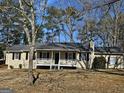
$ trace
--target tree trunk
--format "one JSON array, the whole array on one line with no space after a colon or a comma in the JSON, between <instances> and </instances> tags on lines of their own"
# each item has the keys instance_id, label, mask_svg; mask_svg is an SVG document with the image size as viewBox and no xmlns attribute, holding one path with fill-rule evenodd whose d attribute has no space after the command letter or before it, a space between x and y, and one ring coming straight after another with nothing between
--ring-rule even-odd
<instances>
[{"instance_id":1,"label":"tree trunk","mask_svg":"<svg viewBox=\"0 0 124 93\"><path fill-rule=\"evenodd\" d=\"M110 55L108 58L107 65L107 70L109 67L110 59Z\"/></svg>"},{"instance_id":2,"label":"tree trunk","mask_svg":"<svg viewBox=\"0 0 124 93\"><path fill-rule=\"evenodd\" d=\"M73 33L71 33L70 36L70 42L73 43L74 42L73 37Z\"/></svg>"},{"instance_id":3,"label":"tree trunk","mask_svg":"<svg viewBox=\"0 0 124 93\"><path fill-rule=\"evenodd\" d=\"M29 57L29 67L28 71L29 83L31 85L33 85L33 79L34 81L33 75L34 77L33 72L33 60L34 50L34 46L30 46Z\"/></svg>"}]
</instances>

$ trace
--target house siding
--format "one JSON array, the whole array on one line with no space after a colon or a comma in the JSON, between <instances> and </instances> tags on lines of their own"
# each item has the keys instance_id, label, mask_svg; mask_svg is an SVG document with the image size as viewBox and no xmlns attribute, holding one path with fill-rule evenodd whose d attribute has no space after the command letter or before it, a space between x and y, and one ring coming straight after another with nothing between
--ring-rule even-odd
<instances>
[{"instance_id":1,"label":"house siding","mask_svg":"<svg viewBox=\"0 0 124 93\"><path fill-rule=\"evenodd\" d=\"M27 69L29 65L29 56L27 61L26 59L26 52L21 52L21 57L20 61L19 59L14 59L13 61L12 55L13 57L13 53L11 53L7 52L6 55L6 64L8 65L8 69L10 69L10 66L13 66L15 68L19 68L19 64L22 64L22 68ZM66 51L62 51L61 53L60 51L60 56L61 54L58 65L67 65L78 68L82 68L81 65L82 65L85 70L86 68L84 62L85 61L87 60L80 60L80 53L78 52L74 52L76 57L76 59L74 60L67 60L65 59L65 55ZM34 60L33 61L33 68L36 69L38 64L47 65L49 65L50 66L55 64L55 55L52 55L52 51L49 51L49 59L44 59L40 60L42 59L37 59L37 53L39 52L39 51L35 53L36 59ZM101 54L103 55L99 54L90 54L90 58L91 57L93 58L102 56L106 58L106 62L107 61L109 56L112 57L116 57L120 58L118 60L119 66L118 64L117 68L124 68L123 57L122 55L107 55ZM109 68L114 68L114 65L109 65ZM107 67L107 62L106 64L106 69ZM71 53L73 53L72 51ZM52 58L53 56L53 60ZM89 61L91 61L90 59Z\"/></svg>"},{"instance_id":2,"label":"house siding","mask_svg":"<svg viewBox=\"0 0 124 93\"><path fill-rule=\"evenodd\" d=\"M8 65L8 69L10 69L10 66L13 66L15 68L19 68L19 64L22 64L22 68L28 68L28 61L30 60L26 60L26 53L21 53L21 59L19 60L20 59L15 59L13 60L12 56L13 58L13 53L7 53L6 56L6 64Z\"/></svg>"},{"instance_id":3,"label":"house siding","mask_svg":"<svg viewBox=\"0 0 124 93\"><path fill-rule=\"evenodd\" d=\"M93 57L101 57L101 56L105 57L106 61L106 67L107 69L107 64L108 64L108 68L114 68L115 66L116 65L109 64L108 63L108 59L109 57L113 57L118 58L118 66L115 67L118 68L124 68L123 55L114 55L110 54L112 55L103 54L101 55L97 54Z\"/></svg>"},{"instance_id":4,"label":"house siding","mask_svg":"<svg viewBox=\"0 0 124 93\"><path fill-rule=\"evenodd\" d=\"M14 59L13 61L13 53L6 53L6 64L8 65L8 69L10 69L10 66L13 66L15 68L19 68L19 65L22 64L22 68L23 68L27 69L29 65L29 56L27 61L26 59L26 52L22 52L21 55L21 59L20 60L18 59ZM55 64L55 59L54 61L55 56L54 55L52 60L52 52L49 52L49 59L44 59L40 60L42 59L37 59L37 58L34 60L33 61L33 68L35 69L37 66L37 64L50 64L48 65L53 64ZM74 60L65 60L65 52L61 52L60 55L61 55L59 60L59 64L62 65L72 65L72 66L76 65L76 61ZM76 58L79 58L77 52L76 54ZM35 53L36 55L35 56L37 57L37 53Z\"/></svg>"}]
</instances>

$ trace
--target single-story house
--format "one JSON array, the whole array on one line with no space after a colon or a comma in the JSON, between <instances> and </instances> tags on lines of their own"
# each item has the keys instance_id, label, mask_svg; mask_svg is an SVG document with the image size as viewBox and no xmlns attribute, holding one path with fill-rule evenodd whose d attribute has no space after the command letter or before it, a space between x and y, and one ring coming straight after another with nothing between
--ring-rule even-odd
<instances>
[{"instance_id":1,"label":"single-story house","mask_svg":"<svg viewBox=\"0 0 124 93\"><path fill-rule=\"evenodd\" d=\"M87 46L84 47L83 44L79 43L51 43L53 44L36 45L35 48L33 60L33 68L48 67L51 69L54 67L57 67L58 69L66 67L75 68L82 68L83 66L84 70L86 67L84 63L91 61L90 59L92 59L96 57L103 56L106 58L106 62L109 58L109 65L110 68L114 67L114 64L117 60L119 64L118 67L120 68L124 68L123 57L123 53L119 48L113 47L109 47L105 48L99 47L100 48L96 47L95 46L94 51ZM22 66L22 68L28 68L29 64L29 46L27 45L13 45L15 46L7 47L6 50L6 62L4 62L8 65L8 69L10 69L10 66L13 66L13 68L19 68L20 63ZM107 68L108 65L105 67Z\"/></svg>"}]
</instances>

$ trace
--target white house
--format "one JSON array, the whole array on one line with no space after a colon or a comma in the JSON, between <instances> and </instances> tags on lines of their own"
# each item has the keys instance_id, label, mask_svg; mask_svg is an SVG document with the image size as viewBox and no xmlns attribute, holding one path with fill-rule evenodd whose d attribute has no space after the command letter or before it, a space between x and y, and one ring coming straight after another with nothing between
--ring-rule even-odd
<instances>
[{"instance_id":1,"label":"white house","mask_svg":"<svg viewBox=\"0 0 124 93\"><path fill-rule=\"evenodd\" d=\"M84 63L91 61L90 59L93 58L100 56L104 56L106 58L106 62L109 59L109 68L113 68L116 61L119 63L117 67L120 68L124 68L123 59L123 52L118 48L111 47L105 48L94 48L94 51L87 46L88 47L84 47L81 43L54 43L54 44L36 45L35 48L34 55L33 66L34 70L36 68L47 67L51 68L55 67L59 69L68 67L73 68L79 68L83 67L85 69L86 67ZM20 63L22 66L22 68L28 68L29 64L29 46L27 45L15 45L11 47L7 47L6 52L6 64L8 65L8 69L10 69L10 67L17 68L19 68ZM93 54L92 56L92 52L94 52Z\"/></svg>"}]
</instances>

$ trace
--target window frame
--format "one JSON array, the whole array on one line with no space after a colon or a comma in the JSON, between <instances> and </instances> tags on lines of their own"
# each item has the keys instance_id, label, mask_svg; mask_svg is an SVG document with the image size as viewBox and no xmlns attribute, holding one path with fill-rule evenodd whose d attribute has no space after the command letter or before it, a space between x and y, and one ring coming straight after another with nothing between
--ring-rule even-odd
<instances>
[{"instance_id":1,"label":"window frame","mask_svg":"<svg viewBox=\"0 0 124 93\"><path fill-rule=\"evenodd\" d=\"M117 60L117 57L110 57L109 62L110 65L115 65Z\"/></svg>"},{"instance_id":2,"label":"window frame","mask_svg":"<svg viewBox=\"0 0 124 93\"><path fill-rule=\"evenodd\" d=\"M68 60L73 60L73 53L69 52L68 55Z\"/></svg>"},{"instance_id":3,"label":"window frame","mask_svg":"<svg viewBox=\"0 0 124 93\"><path fill-rule=\"evenodd\" d=\"M47 56L47 52L42 52L42 59L48 59Z\"/></svg>"},{"instance_id":4,"label":"window frame","mask_svg":"<svg viewBox=\"0 0 124 93\"><path fill-rule=\"evenodd\" d=\"M12 55L12 60L21 60L21 52L13 52Z\"/></svg>"},{"instance_id":5,"label":"window frame","mask_svg":"<svg viewBox=\"0 0 124 93\"><path fill-rule=\"evenodd\" d=\"M49 59L50 57L49 53L50 54L48 51L42 51L38 53L38 59Z\"/></svg>"},{"instance_id":6,"label":"window frame","mask_svg":"<svg viewBox=\"0 0 124 93\"><path fill-rule=\"evenodd\" d=\"M74 52L66 52L65 55L65 60L76 60L76 53Z\"/></svg>"}]
</instances>

